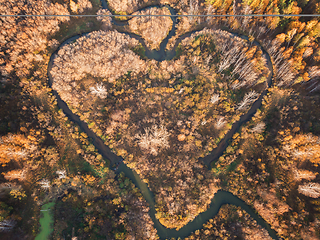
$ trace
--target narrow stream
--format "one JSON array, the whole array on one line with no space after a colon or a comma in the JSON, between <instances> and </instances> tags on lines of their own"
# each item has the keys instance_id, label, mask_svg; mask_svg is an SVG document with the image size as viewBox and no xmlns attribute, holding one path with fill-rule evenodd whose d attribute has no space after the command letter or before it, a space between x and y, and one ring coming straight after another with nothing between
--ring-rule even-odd
<instances>
[{"instance_id":1,"label":"narrow stream","mask_svg":"<svg viewBox=\"0 0 320 240\"><path fill-rule=\"evenodd\" d=\"M273 239L278 239L276 232L249 206L245 202L229 192L220 190L217 192L212 200L209 208L204 212L200 214L191 222L190 222L178 231L174 229L169 229L160 224L158 220L155 216L156 213L154 196L146 184L142 181L137 173L128 167L122 161L116 171L117 173L122 172L138 187L150 207L149 214L154 223L157 233L161 239L171 238L186 237L196 230L201 229L206 222L217 214L221 206L225 204L231 204L239 206L249 214L261 227L265 228ZM56 97L58 105L70 120L78 124L83 131L92 139L92 142L102 156L110 160L111 166L118 163L124 159L113 153L109 147L105 145L103 141L88 127L87 123L80 120L79 116L73 113L55 90L51 90ZM201 160L210 168L210 164L221 156L228 145L229 141L238 130L242 124L250 120L253 115L262 103L263 96L267 93L267 88L254 103L247 113L241 116L240 120L234 123L231 129L220 142L217 148ZM167 37L162 41L159 51L150 51L146 46L143 39L139 36L131 33L125 33L139 40L146 50L146 57L159 61L172 59L176 54L175 50L179 43L186 37L190 36L193 32L185 34L178 39L173 50L169 51L165 51L169 38L175 35L176 26L176 19L173 19L173 26ZM86 35L87 34L78 35L70 38L61 44L57 50L52 55L48 67L49 86L52 87L52 77L49 72L52 66L54 57L62 46L71 42L82 36ZM273 73L270 57L266 51L261 46L258 42L253 42L263 50L264 55L267 60L269 68L271 72L267 80L267 86L270 87ZM167 6L172 15L176 13L171 7ZM104 8L108 7L105 1L101 0ZM126 21L119 23L118 20L116 24L126 25ZM246 38L245 35L240 37Z\"/></svg>"}]
</instances>

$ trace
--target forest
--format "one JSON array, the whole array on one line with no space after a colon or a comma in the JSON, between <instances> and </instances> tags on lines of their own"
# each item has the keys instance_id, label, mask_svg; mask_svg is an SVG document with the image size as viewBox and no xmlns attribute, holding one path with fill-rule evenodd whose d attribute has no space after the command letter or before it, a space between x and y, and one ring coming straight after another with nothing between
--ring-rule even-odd
<instances>
[{"instance_id":1,"label":"forest","mask_svg":"<svg viewBox=\"0 0 320 240\"><path fill-rule=\"evenodd\" d=\"M39 239L40 233L47 230L50 239L274 239L273 231L281 239L320 239L320 46L320 17L280 16L248 16L214 17L214 15L279 14L320 14L320 3L314 0L239 0L152 0L41 0L0 0L0 222L0 239ZM192 228L202 215L210 211L221 191L233 195L242 202L240 206L227 201L198 228ZM53 221L47 229L42 225L43 205L53 202L53 206L49 211ZM27 17L1 16L22 14L39 15L65 15L58 17L31 16ZM78 14L93 15L97 17L71 16ZM112 17L112 14L135 16ZM252 210L253 214L245 210L244 205ZM170 17L174 11L177 17Z\"/></svg>"}]
</instances>

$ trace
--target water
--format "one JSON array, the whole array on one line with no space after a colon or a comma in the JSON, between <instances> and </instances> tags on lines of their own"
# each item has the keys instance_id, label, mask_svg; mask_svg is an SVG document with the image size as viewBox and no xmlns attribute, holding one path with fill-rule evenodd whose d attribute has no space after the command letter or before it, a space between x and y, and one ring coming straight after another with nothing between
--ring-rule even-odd
<instances>
[{"instance_id":1,"label":"water","mask_svg":"<svg viewBox=\"0 0 320 240\"><path fill-rule=\"evenodd\" d=\"M53 230L53 214L52 209L55 204L53 201L42 206L41 211L43 217L41 217L39 222L40 222L41 227L40 228L40 233L36 236L35 240L43 240L48 239Z\"/></svg>"}]
</instances>

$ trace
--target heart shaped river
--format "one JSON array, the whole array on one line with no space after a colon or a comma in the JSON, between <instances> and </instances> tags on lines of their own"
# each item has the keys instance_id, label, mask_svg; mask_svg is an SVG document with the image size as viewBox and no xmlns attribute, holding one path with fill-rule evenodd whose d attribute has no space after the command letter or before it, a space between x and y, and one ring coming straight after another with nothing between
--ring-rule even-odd
<instances>
[{"instance_id":1,"label":"heart shaped river","mask_svg":"<svg viewBox=\"0 0 320 240\"><path fill-rule=\"evenodd\" d=\"M272 70L269 58L256 42L250 44L244 39L226 31L203 29L205 30L187 34L176 41L182 43L175 49L178 54L174 60L156 61L138 56L135 52L141 42L129 35L113 31L96 31L69 39L52 55L48 70L50 83L58 99L58 103L72 121L76 121L94 141L95 146L116 167L121 159L115 155L122 156L125 164L120 164L118 171L123 170L141 190L150 205L150 214L161 237L182 237L201 227L204 222L217 213L222 204L228 203L222 195L228 195L230 203L241 205L262 225L268 229L270 234L275 235L261 218L257 216L244 202L227 192L219 191L218 182L205 166L219 156L227 146L228 139L233 135L241 124L249 119L260 105L267 86L271 83ZM215 210L208 208L213 198L218 201ZM145 182L155 195L155 202L150 191ZM180 231L166 229L161 224L169 228L175 228ZM205 215L202 220L198 218Z\"/></svg>"}]
</instances>

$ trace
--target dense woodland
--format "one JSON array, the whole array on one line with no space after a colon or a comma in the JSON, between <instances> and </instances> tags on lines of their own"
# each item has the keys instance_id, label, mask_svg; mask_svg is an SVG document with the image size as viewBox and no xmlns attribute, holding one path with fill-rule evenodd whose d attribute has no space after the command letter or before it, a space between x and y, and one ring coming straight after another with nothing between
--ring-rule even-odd
<instances>
[{"instance_id":1,"label":"dense woodland","mask_svg":"<svg viewBox=\"0 0 320 240\"><path fill-rule=\"evenodd\" d=\"M179 37L188 32L200 30L183 39L176 49L177 56L172 60L159 62L147 59L139 41L123 33L123 29L141 36L149 49L157 49L172 27L171 17L144 17L128 19L128 27L113 25L109 16L96 18L48 17L0 17L0 223L1 239L34 239L40 230L41 205L51 201L55 201L52 239L159 239L149 213L149 206L137 187L123 174L115 174L109 160L102 157L86 134L59 109L52 90L56 90L72 111L79 116L118 156L122 156L126 165L136 171L155 196L156 217L165 227L179 229L206 210L218 189L229 191L247 203L284 239L319 239L320 207L320 107L319 103L320 81L320 25L319 18L295 17L178 17L176 36L170 38L167 48L172 49ZM56 0L38 1L24 0L8 1L0 0L0 14L90 14L107 15L111 13L130 14L169 14L167 7L140 9L157 4L168 4L181 14L275 14L320 13L320 4L315 1L250 1L215 0L207 1L139 1L125 0L109 1L110 12L102 8L99 0ZM269 239L268 233L243 210L231 205L224 205L215 217L185 239ZM255 114L232 138L222 156L208 168L200 159L212 151L240 117L247 112L263 91L268 88L268 93L263 98L262 105ZM52 89L48 83L48 65L50 57L63 41L78 34L88 33L60 47L49 72L53 82ZM267 83L271 76L273 81L269 89ZM271 68L264 50L271 58Z\"/></svg>"}]
</instances>

